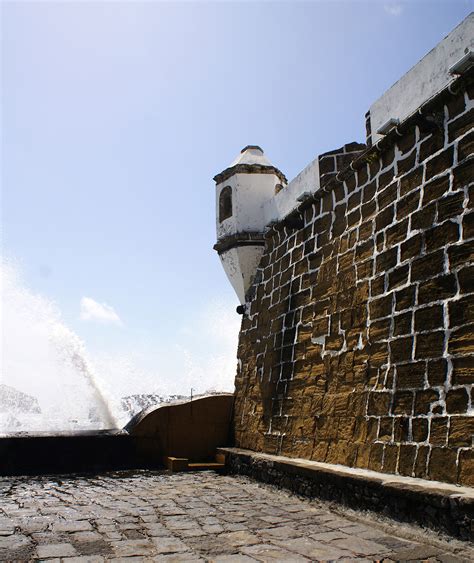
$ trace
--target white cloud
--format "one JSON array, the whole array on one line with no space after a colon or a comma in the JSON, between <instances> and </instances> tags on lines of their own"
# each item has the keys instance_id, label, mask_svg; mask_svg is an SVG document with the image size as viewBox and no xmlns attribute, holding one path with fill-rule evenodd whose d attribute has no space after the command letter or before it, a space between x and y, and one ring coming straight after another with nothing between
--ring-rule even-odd
<instances>
[{"instance_id":1,"label":"white cloud","mask_svg":"<svg viewBox=\"0 0 474 563\"><path fill-rule=\"evenodd\" d=\"M99 303L93 299L88 297L82 297L80 305L80 319L87 321L94 321L106 324L114 324L120 326L124 326L120 318L116 312L111 306L104 303Z\"/></svg>"},{"instance_id":2,"label":"white cloud","mask_svg":"<svg viewBox=\"0 0 474 563\"><path fill-rule=\"evenodd\" d=\"M392 16L400 16L403 11L403 7L402 4L398 3L389 3L384 5L384 9L386 13Z\"/></svg>"}]
</instances>

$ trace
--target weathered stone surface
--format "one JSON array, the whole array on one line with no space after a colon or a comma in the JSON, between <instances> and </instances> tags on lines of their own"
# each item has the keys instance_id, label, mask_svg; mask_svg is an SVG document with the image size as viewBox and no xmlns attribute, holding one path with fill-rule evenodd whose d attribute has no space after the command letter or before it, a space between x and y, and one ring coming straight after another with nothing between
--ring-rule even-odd
<instances>
[{"instance_id":1,"label":"weathered stone surface","mask_svg":"<svg viewBox=\"0 0 474 563\"><path fill-rule=\"evenodd\" d=\"M444 272L444 267L445 263L444 252L440 250L439 251L415 259L412 263L411 268L411 281L417 281L424 280L428 278L432 278Z\"/></svg>"},{"instance_id":2,"label":"weathered stone surface","mask_svg":"<svg viewBox=\"0 0 474 563\"><path fill-rule=\"evenodd\" d=\"M459 389L454 389L447 392L446 397L446 410L448 414L461 414L466 412L468 407L469 399L468 391L464 387Z\"/></svg>"},{"instance_id":3,"label":"weathered stone surface","mask_svg":"<svg viewBox=\"0 0 474 563\"><path fill-rule=\"evenodd\" d=\"M64 557L73 556L77 554L77 552L73 546L69 543L62 543L58 544L41 545L37 546L36 551L39 558L43 559L57 557Z\"/></svg>"},{"instance_id":4,"label":"weathered stone surface","mask_svg":"<svg viewBox=\"0 0 474 563\"><path fill-rule=\"evenodd\" d=\"M460 234L459 227L457 223L448 220L441 224L426 231L425 238L426 252L432 252L439 248L443 248L449 244L457 242Z\"/></svg>"},{"instance_id":5,"label":"weathered stone surface","mask_svg":"<svg viewBox=\"0 0 474 563\"><path fill-rule=\"evenodd\" d=\"M418 334L416 338L415 359L434 358L441 357L443 353L445 332L440 330L432 332Z\"/></svg>"},{"instance_id":6,"label":"weathered stone surface","mask_svg":"<svg viewBox=\"0 0 474 563\"><path fill-rule=\"evenodd\" d=\"M438 216L438 221L441 222L452 217L456 217L462 213L463 204L465 197L463 192L458 192L448 196L438 201L437 208Z\"/></svg>"},{"instance_id":7,"label":"weathered stone surface","mask_svg":"<svg viewBox=\"0 0 474 563\"><path fill-rule=\"evenodd\" d=\"M425 179L427 180L438 174L442 173L451 167L453 163L454 150L453 147L449 147L439 154L427 161L425 171Z\"/></svg>"},{"instance_id":8,"label":"weathered stone surface","mask_svg":"<svg viewBox=\"0 0 474 563\"><path fill-rule=\"evenodd\" d=\"M437 200L446 194L449 189L449 175L445 175L428 182L424 186L424 193L422 202L424 207L425 206L432 201ZM425 225L426 228L429 225Z\"/></svg>"},{"instance_id":9,"label":"weathered stone surface","mask_svg":"<svg viewBox=\"0 0 474 563\"><path fill-rule=\"evenodd\" d=\"M468 446L472 447L474 434L474 417L470 416L465 416L461 417L452 417L449 432L448 444L452 446Z\"/></svg>"},{"instance_id":10,"label":"weathered stone surface","mask_svg":"<svg viewBox=\"0 0 474 563\"><path fill-rule=\"evenodd\" d=\"M426 160L433 154L443 148L445 142L445 138L444 131L437 130L435 131L430 130L427 137L422 142L419 147L419 162L422 162Z\"/></svg>"},{"instance_id":11,"label":"weathered stone surface","mask_svg":"<svg viewBox=\"0 0 474 563\"><path fill-rule=\"evenodd\" d=\"M455 330L451 334L449 338L448 349L450 353L455 354L474 354L474 324L469 324Z\"/></svg>"},{"instance_id":12,"label":"weathered stone surface","mask_svg":"<svg viewBox=\"0 0 474 563\"><path fill-rule=\"evenodd\" d=\"M472 111L462 94L441 99L430 109L440 122L435 129L422 119L393 139L399 150L389 143L379 152L372 152L360 170L343 170L344 183L326 177L325 194L306 206L303 228L291 233L281 230L267 234L262 283L257 284L248 322L244 319L240 339L235 418L237 444L266 451L394 472L414 473L428 479L446 479L464 483L467 478L467 460L461 472L461 450L473 447L462 441L457 425L473 403L468 386L473 384L474 332L474 244L474 213L474 160L472 156ZM335 176L344 162L326 154L323 166ZM311 257L305 262L307 244ZM297 325L301 339L292 331ZM273 292L270 308L268 292Z\"/></svg>"},{"instance_id":13,"label":"weathered stone surface","mask_svg":"<svg viewBox=\"0 0 474 563\"><path fill-rule=\"evenodd\" d=\"M453 372L452 377L453 379L453 383L457 385L462 384L474 384L474 356L465 356L467 357L453 358Z\"/></svg>"},{"instance_id":14,"label":"weathered stone surface","mask_svg":"<svg viewBox=\"0 0 474 563\"><path fill-rule=\"evenodd\" d=\"M450 142L472 129L472 124L474 121L474 109L472 109L453 121L449 123L448 127L449 139Z\"/></svg>"},{"instance_id":15,"label":"weathered stone surface","mask_svg":"<svg viewBox=\"0 0 474 563\"><path fill-rule=\"evenodd\" d=\"M456 464L457 460L457 455L456 451L450 448L444 448L434 447L431 452L429 471L431 477L435 480L444 481L450 483L456 482L457 478L457 468Z\"/></svg>"},{"instance_id":16,"label":"weathered stone surface","mask_svg":"<svg viewBox=\"0 0 474 563\"><path fill-rule=\"evenodd\" d=\"M460 162L467 158L468 158L474 154L474 132L465 136L459 141L458 148L458 161Z\"/></svg>"},{"instance_id":17,"label":"weathered stone surface","mask_svg":"<svg viewBox=\"0 0 474 563\"><path fill-rule=\"evenodd\" d=\"M474 486L474 454L472 450L463 450L460 452L459 469L461 475L460 480L468 486Z\"/></svg>"},{"instance_id":18,"label":"weathered stone surface","mask_svg":"<svg viewBox=\"0 0 474 563\"><path fill-rule=\"evenodd\" d=\"M439 393L435 390L429 389L424 390L416 392L415 407L415 414L429 414L431 411L433 403L437 402L439 399Z\"/></svg>"},{"instance_id":19,"label":"weathered stone surface","mask_svg":"<svg viewBox=\"0 0 474 563\"><path fill-rule=\"evenodd\" d=\"M436 211L436 201L432 201L432 203L425 205L418 211L412 214L411 219L411 228L417 230L426 229L430 227L435 223ZM412 256L421 253L421 245L416 252L413 252ZM418 239L421 243L423 238L419 233Z\"/></svg>"},{"instance_id":20,"label":"weathered stone surface","mask_svg":"<svg viewBox=\"0 0 474 563\"><path fill-rule=\"evenodd\" d=\"M11 514L1 527L7 529L13 521L14 531L10 536L0 537L0 557L2 561L25 561L43 559L68 562L97 563L104 561L256 561L300 561L343 557L348 558L393 559L403 548L424 557L431 553L430 532L418 533L415 527L407 538L406 529L392 522L389 537L376 518L352 512L347 516L341 509L334 511L328 504L305 500L238 476L220 476L211 472L178 474L137 471L92 476L61 476L59 486L57 477L0 478L1 512ZM71 531L86 527L84 523L90 524L93 530L55 532L52 527L34 537L24 530L30 518L39 518L50 512L53 526L64 522L60 514L69 514L68 523ZM472 559L472 549L459 543L455 549L449 542L442 542L443 553L458 554L466 560ZM132 531L143 534L140 539L129 539L126 534ZM188 535L189 530L200 528L201 535ZM112 528L118 536L110 538Z\"/></svg>"},{"instance_id":21,"label":"weathered stone surface","mask_svg":"<svg viewBox=\"0 0 474 563\"><path fill-rule=\"evenodd\" d=\"M418 294L419 304L424 305L442 299L446 299L454 297L457 292L457 285L455 275L451 273L448 274L440 275L429 280L423 282L419 285Z\"/></svg>"},{"instance_id":22,"label":"weathered stone surface","mask_svg":"<svg viewBox=\"0 0 474 563\"><path fill-rule=\"evenodd\" d=\"M22 533L10 534L0 536L0 561L28 561L32 559L35 551L35 546L32 540L28 535Z\"/></svg>"}]
</instances>

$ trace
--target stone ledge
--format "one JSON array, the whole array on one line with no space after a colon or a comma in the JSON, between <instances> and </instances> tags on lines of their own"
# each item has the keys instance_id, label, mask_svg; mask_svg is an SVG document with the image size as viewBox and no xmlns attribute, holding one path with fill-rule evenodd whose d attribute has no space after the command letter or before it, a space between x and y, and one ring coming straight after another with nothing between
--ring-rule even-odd
<instances>
[{"instance_id":1,"label":"stone ledge","mask_svg":"<svg viewBox=\"0 0 474 563\"><path fill-rule=\"evenodd\" d=\"M240 232L222 237L216 243L212 248L220 254L235 247L244 246L261 246L265 245L264 233L260 232L250 232Z\"/></svg>"},{"instance_id":2,"label":"stone ledge","mask_svg":"<svg viewBox=\"0 0 474 563\"><path fill-rule=\"evenodd\" d=\"M230 167L218 174L213 178L217 185L225 181L235 174L273 174L277 176L282 183L286 185L288 181L285 175L277 168L271 165L253 164L246 164L242 163Z\"/></svg>"},{"instance_id":3,"label":"stone ledge","mask_svg":"<svg viewBox=\"0 0 474 563\"><path fill-rule=\"evenodd\" d=\"M457 486L445 483L401 476L384 474L369 470L353 468L301 459L266 454L235 448L219 448L218 452L226 455L226 463L231 473L244 474L306 496L336 501L352 508L376 511L398 520L412 522L467 540L474 541L474 488Z\"/></svg>"}]
</instances>

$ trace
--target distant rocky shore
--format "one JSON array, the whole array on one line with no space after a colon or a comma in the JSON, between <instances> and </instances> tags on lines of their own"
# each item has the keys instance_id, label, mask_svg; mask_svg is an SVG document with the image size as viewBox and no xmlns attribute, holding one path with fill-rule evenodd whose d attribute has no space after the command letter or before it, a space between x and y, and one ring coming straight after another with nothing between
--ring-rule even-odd
<instances>
[{"instance_id":1,"label":"distant rocky shore","mask_svg":"<svg viewBox=\"0 0 474 563\"><path fill-rule=\"evenodd\" d=\"M20 391L13 387L4 384L0 384L0 413L14 412L19 413L30 413L39 414L41 413L41 409L36 398L32 396Z\"/></svg>"},{"instance_id":2,"label":"distant rocky shore","mask_svg":"<svg viewBox=\"0 0 474 563\"><path fill-rule=\"evenodd\" d=\"M139 412L150 407L157 406L163 403L169 403L174 401L187 399L188 397L184 395L173 395L165 396L155 393L148 394L144 393L142 394L135 394L123 397L121 400L121 408L132 417Z\"/></svg>"},{"instance_id":3,"label":"distant rocky shore","mask_svg":"<svg viewBox=\"0 0 474 563\"><path fill-rule=\"evenodd\" d=\"M145 409L163 404L171 403L177 401L189 400L191 397L187 395L174 394L165 396L157 393L144 393L140 394L135 394L123 397L121 400L121 409L131 417ZM209 395L220 394L220 392L212 391L208 391L204 394ZM203 394L195 395L196 398Z\"/></svg>"}]
</instances>

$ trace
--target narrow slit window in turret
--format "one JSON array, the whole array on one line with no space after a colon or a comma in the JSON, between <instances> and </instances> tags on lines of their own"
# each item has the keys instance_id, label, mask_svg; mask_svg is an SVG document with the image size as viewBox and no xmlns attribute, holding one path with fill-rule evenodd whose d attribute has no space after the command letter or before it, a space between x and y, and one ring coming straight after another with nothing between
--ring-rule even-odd
<instances>
[{"instance_id":1,"label":"narrow slit window in turret","mask_svg":"<svg viewBox=\"0 0 474 563\"><path fill-rule=\"evenodd\" d=\"M232 216L232 190L230 186L225 186L222 190L220 194L219 201L219 221L221 222L228 218Z\"/></svg>"}]
</instances>

